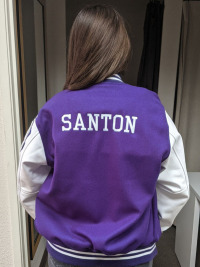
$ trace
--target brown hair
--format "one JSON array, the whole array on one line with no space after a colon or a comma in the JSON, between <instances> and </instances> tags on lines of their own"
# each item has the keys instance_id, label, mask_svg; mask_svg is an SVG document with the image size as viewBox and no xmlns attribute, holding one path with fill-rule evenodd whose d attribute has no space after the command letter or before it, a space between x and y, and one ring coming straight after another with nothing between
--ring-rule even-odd
<instances>
[{"instance_id":1,"label":"brown hair","mask_svg":"<svg viewBox=\"0 0 200 267\"><path fill-rule=\"evenodd\" d=\"M131 44L124 20L117 10L110 5L102 4L96 4L94 5L88 5L79 11L73 23L70 33L68 48L67 68L66 81L63 89L75 90L85 88L95 83L98 83L115 73L118 74L124 74L124 72L127 67L129 59L131 55Z\"/></svg>"}]
</instances>

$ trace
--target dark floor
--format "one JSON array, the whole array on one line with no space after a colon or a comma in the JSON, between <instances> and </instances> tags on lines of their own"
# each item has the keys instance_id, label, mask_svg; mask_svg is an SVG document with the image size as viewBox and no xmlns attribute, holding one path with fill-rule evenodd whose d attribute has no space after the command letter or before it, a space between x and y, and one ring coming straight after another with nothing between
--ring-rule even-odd
<instances>
[{"instance_id":1,"label":"dark floor","mask_svg":"<svg viewBox=\"0 0 200 267\"><path fill-rule=\"evenodd\" d=\"M164 231L160 239L157 243L158 254L157 255L154 259L153 262L153 267L180 267L180 265L174 251L175 251L175 233L176 229L175 226L173 226L166 231ZM47 264L43 267L48 267L48 263L45 263Z\"/></svg>"},{"instance_id":2,"label":"dark floor","mask_svg":"<svg viewBox=\"0 0 200 267\"><path fill-rule=\"evenodd\" d=\"M175 251L175 233L176 229L175 226L172 226L172 227L162 233L162 235L160 239L157 243L158 254L157 255L154 259L153 263L153 267L180 267L180 265L176 256Z\"/></svg>"}]
</instances>

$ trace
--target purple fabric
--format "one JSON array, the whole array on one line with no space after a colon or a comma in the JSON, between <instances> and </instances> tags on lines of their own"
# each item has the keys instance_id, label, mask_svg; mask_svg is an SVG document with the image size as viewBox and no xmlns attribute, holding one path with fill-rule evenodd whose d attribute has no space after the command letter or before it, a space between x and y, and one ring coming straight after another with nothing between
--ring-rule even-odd
<instances>
[{"instance_id":1,"label":"purple fabric","mask_svg":"<svg viewBox=\"0 0 200 267\"><path fill-rule=\"evenodd\" d=\"M112 261L106 260L108 261L96 260L93 261L89 260L82 260L75 258L64 256L61 254L56 253L47 243L47 251L56 259L60 262L66 263L77 266L94 267L99 267L103 266L108 267L118 267L127 266L132 267L137 266L139 267L140 264L143 264L151 261L157 254L157 250L154 250L152 254L147 256L146 255L141 258L135 258L133 262L133 259L123 260L123 262L122 264L122 260Z\"/></svg>"},{"instance_id":2,"label":"purple fabric","mask_svg":"<svg viewBox=\"0 0 200 267\"><path fill-rule=\"evenodd\" d=\"M41 187L36 199L36 214L35 225L39 233L51 242L74 250L98 252L110 255L132 251L150 246L160 238L161 232L157 207L156 188L156 183L161 167L161 162L169 156L170 150L169 131L164 108L157 94L144 88L132 86L123 82L111 80L105 80L86 89L75 91L66 90L58 93L43 106L35 120L42 139L48 164L53 168ZM73 129L77 117L77 113L81 113L85 127L89 127L87 113L121 115L125 118L126 115L139 117L136 121L134 133L124 131L116 132L112 130L112 120L108 120L108 131L103 131L103 120L99 119L99 131L77 130L62 131L62 126L69 126L62 122L62 115L71 114L71 124ZM157 254L156 249L151 255L133 259L126 266L143 263L151 260L153 254ZM54 250L52 254L59 260L73 264L62 255L56 256ZM106 262L102 260L102 265L109 266ZM81 264L80 261L75 260L74 264ZM120 127L118 119L115 126Z\"/></svg>"}]
</instances>

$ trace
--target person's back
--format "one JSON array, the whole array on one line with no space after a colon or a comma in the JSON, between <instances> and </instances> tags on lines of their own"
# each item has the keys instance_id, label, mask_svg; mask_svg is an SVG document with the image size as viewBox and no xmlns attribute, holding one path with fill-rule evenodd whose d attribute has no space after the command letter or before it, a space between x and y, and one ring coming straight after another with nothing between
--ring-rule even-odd
<instances>
[{"instance_id":1,"label":"person's back","mask_svg":"<svg viewBox=\"0 0 200 267\"><path fill-rule=\"evenodd\" d=\"M82 266L133 266L151 261L157 253L156 244L164 230L170 227L176 215L188 199L189 192L182 140L175 126L162 105L157 94L144 88L133 86L124 82L119 73L115 73L98 82L84 86L80 90L67 88L50 99L41 109L30 128L30 132L26 136L21 149L21 161L18 172L19 188L19 197L27 210L35 220L35 226L39 233L47 239L47 251L60 262Z\"/></svg>"},{"instance_id":2,"label":"person's back","mask_svg":"<svg viewBox=\"0 0 200 267\"><path fill-rule=\"evenodd\" d=\"M46 151L47 160L53 169L41 188L37 197L36 206L37 214L35 224L39 232L49 240L60 245L70 246L73 239L73 248L79 250L89 250L108 254L124 253L139 247L150 247L160 238L160 228L158 214L156 207L156 183L160 170L161 163L169 154L170 148L168 128L164 109L156 94L146 89L132 86L116 80L108 80L81 91L63 91L52 98L41 110L36 120L36 124L42 137L43 142L47 145L52 144L52 150ZM52 226L46 228L46 224ZM121 233L121 239L117 236Z\"/></svg>"}]
</instances>

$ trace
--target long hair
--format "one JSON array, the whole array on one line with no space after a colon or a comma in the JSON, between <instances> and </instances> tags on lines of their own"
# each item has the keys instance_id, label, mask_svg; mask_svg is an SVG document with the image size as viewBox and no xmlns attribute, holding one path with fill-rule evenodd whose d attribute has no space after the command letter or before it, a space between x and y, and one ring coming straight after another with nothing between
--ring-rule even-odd
<instances>
[{"instance_id":1,"label":"long hair","mask_svg":"<svg viewBox=\"0 0 200 267\"><path fill-rule=\"evenodd\" d=\"M80 10L75 19L71 28L68 45L67 68L66 81L63 90L67 89L70 90L76 90L86 88L93 84L101 82L108 77L115 73L118 74L123 74L127 67L132 52L130 40L126 26L125 21L118 11L110 5L102 4L91 5L87 5L82 9Z\"/></svg>"}]
</instances>

